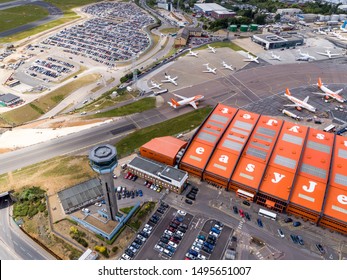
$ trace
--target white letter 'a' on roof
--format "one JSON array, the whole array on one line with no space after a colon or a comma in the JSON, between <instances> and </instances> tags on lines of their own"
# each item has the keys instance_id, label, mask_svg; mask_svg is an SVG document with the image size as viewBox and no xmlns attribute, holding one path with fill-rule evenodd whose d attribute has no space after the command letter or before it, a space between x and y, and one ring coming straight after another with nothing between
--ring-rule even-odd
<instances>
[{"instance_id":1,"label":"white letter 'a' on roof","mask_svg":"<svg viewBox=\"0 0 347 280\"><path fill-rule=\"evenodd\" d=\"M251 115L247 114L243 114L242 118L243 117L245 119L250 119L251 117Z\"/></svg>"},{"instance_id":2,"label":"white letter 'a' on roof","mask_svg":"<svg viewBox=\"0 0 347 280\"><path fill-rule=\"evenodd\" d=\"M273 124L277 124L278 123L277 120L271 119L267 121L269 122L265 123L270 126L273 126Z\"/></svg>"},{"instance_id":3,"label":"white letter 'a' on roof","mask_svg":"<svg viewBox=\"0 0 347 280\"><path fill-rule=\"evenodd\" d=\"M221 155L219 159L219 161L224 163L228 163L228 161L229 157L226 155Z\"/></svg>"},{"instance_id":4,"label":"white letter 'a' on roof","mask_svg":"<svg viewBox=\"0 0 347 280\"><path fill-rule=\"evenodd\" d=\"M342 204L347 205L347 196L345 195L338 195L337 198L338 202Z\"/></svg>"},{"instance_id":5,"label":"white letter 'a' on roof","mask_svg":"<svg viewBox=\"0 0 347 280\"><path fill-rule=\"evenodd\" d=\"M270 181L274 183L278 183L286 176L281 174L280 174L276 172L274 172L274 173L275 178L274 178Z\"/></svg>"},{"instance_id":6,"label":"white letter 'a' on roof","mask_svg":"<svg viewBox=\"0 0 347 280\"><path fill-rule=\"evenodd\" d=\"M320 133L317 133L316 138L320 140L324 140L325 139L325 135Z\"/></svg>"},{"instance_id":7,"label":"white letter 'a' on roof","mask_svg":"<svg viewBox=\"0 0 347 280\"><path fill-rule=\"evenodd\" d=\"M204 153L204 148L202 147L197 147L196 149L196 153L201 155L202 154Z\"/></svg>"},{"instance_id":8,"label":"white letter 'a' on roof","mask_svg":"<svg viewBox=\"0 0 347 280\"><path fill-rule=\"evenodd\" d=\"M229 112L228 108L223 108L221 111L222 113L227 114Z\"/></svg>"}]
</instances>

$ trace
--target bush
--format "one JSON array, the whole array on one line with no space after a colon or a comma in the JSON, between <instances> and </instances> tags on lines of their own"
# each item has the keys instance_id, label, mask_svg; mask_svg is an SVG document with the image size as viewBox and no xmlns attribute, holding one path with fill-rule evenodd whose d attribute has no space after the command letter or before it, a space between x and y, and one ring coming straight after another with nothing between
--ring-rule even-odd
<instances>
[{"instance_id":1,"label":"bush","mask_svg":"<svg viewBox=\"0 0 347 280\"><path fill-rule=\"evenodd\" d=\"M112 249L113 254L114 253L118 251L117 250L120 248L118 246L114 246Z\"/></svg>"}]
</instances>

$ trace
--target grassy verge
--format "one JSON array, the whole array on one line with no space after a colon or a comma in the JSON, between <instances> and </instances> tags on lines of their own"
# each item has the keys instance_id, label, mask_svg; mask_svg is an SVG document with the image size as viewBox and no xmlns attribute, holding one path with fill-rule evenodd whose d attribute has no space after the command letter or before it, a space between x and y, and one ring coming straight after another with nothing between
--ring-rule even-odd
<instances>
[{"instance_id":1,"label":"grassy verge","mask_svg":"<svg viewBox=\"0 0 347 280\"><path fill-rule=\"evenodd\" d=\"M50 193L55 193L62 189L95 177L95 172L90 167L87 157L81 156L67 156L65 157L58 157L22 168L13 172L10 174L4 174L0 175L0 192L12 190L18 191L19 190L26 186L38 186Z\"/></svg>"},{"instance_id":2,"label":"grassy verge","mask_svg":"<svg viewBox=\"0 0 347 280\"><path fill-rule=\"evenodd\" d=\"M34 120L38 118L56 106L60 102L70 94L75 91L89 84L93 83L100 78L100 74L89 74L63 86L43 96L32 102L14 110L2 114L1 118L8 122L10 124L17 125L25 123Z\"/></svg>"},{"instance_id":3,"label":"grassy verge","mask_svg":"<svg viewBox=\"0 0 347 280\"><path fill-rule=\"evenodd\" d=\"M138 113L151 109L155 107L155 98L149 97L137 101L127 105L117 108L104 112L98 113L92 116L88 117L89 118L108 118L112 117L128 115L136 113Z\"/></svg>"},{"instance_id":4,"label":"grassy verge","mask_svg":"<svg viewBox=\"0 0 347 280\"><path fill-rule=\"evenodd\" d=\"M6 43L18 41L55 27L79 18L79 16L70 9L74 9L73 8L93 3L99 1L91 0L63 0L65 1L57 0L47 0L44 2L48 2L56 6L62 10L64 14L62 18L31 29L20 33L18 33L9 37L5 37L0 39L0 43Z\"/></svg>"},{"instance_id":5,"label":"grassy verge","mask_svg":"<svg viewBox=\"0 0 347 280\"><path fill-rule=\"evenodd\" d=\"M184 131L188 131L194 129L201 124L201 123L206 117L210 112L213 108L207 107L206 108L202 108L189 113L169 120L131 133L116 144L118 156L123 157L128 155L132 153L136 149L153 138L162 136L173 135L180 133Z\"/></svg>"},{"instance_id":6,"label":"grassy verge","mask_svg":"<svg viewBox=\"0 0 347 280\"><path fill-rule=\"evenodd\" d=\"M164 34L174 33L178 32L179 28L162 28L164 29L160 29L160 32Z\"/></svg>"},{"instance_id":7,"label":"grassy verge","mask_svg":"<svg viewBox=\"0 0 347 280\"><path fill-rule=\"evenodd\" d=\"M23 6L19 6L3 10L0 10L0 32L2 32L21 26L26 24L32 22L45 18L49 14L47 10L39 6L35 5L27 5Z\"/></svg>"}]
</instances>

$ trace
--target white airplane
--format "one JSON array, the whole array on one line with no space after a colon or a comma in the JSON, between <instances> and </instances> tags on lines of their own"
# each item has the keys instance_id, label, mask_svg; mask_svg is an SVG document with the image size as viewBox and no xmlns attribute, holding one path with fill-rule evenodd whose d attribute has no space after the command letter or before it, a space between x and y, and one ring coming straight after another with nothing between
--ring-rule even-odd
<instances>
[{"instance_id":1,"label":"white airplane","mask_svg":"<svg viewBox=\"0 0 347 280\"><path fill-rule=\"evenodd\" d=\"M216 51L214 47L213 47L208 44L207 46L210 51L214 53L216 53Z\"/></svg>"},{"instance_id":2,"label":"white airplane","mask_svg":"<svg viewBox=\"0 0 347 280\"><path fill-rule=\"evenodd\" d=\"M194 52L190 49L189 48L189 53L186 55L198 57L198 52Z\"/></svg>"},{"instance_id":3,"label":"white airplane","mask_svg":"<svg viewBox=\"0 0 347 280\"><path fill-rule=\"evenodd\" d=\"M281 59L279 55L275 55L272 51L271 53L271 59L277 60L281 61Z\"/></svg>"},{"instance_id":4,"label":"white airplane","mask_svg":"<svg viewBox=\"0 0 347 280\"><path fill-rule=\"evenodd\" d=\"M311 105L307 104L309 97L308 95L304 100L300 100L297 98L292 96L288 88L287 87L285 94L283 95L295 104L288 104L283 106L288 107L294 107L298 110L301 111L302 108L304 108L312 112L316 112L316 108Z\"/></svg>"},{"instance_id":5,"label":"white airplane","mask_svg":"<svg viewBox=\"0 0 347 280\"><path fill-rule=\"evenodd\" d=\"M315 57L310 55L307 53L303 53L302 54L301 49L297 50L299 51L299 55L301 55L296 59L298 60L307 61L312 60L316 60L316 58Z\"/></svg>"},{"instance_id":6,"label":"white airplane","mask_svg":"<svg viewBox=\"0 0 347 280\"><path fill-rule=\"evenodd\" d=\"M317 31L318 34L323 35L327 35L327 32L324 31L320 29Z\"/></svg>"},{"instance_id":7,"label":"white airplane","mask_svg":"<svg viewBox=\"0 0 347 280\"><path fill-rule=\"evenodd\" d=\"M327 48L325 52L316 52L316 53L324 56L328 56L329 58L330 59L336 56L340 56L340 54L336 54L330 53L332 52L328 49Z\"/></svg>"},{"instance_id":8,"label":"white airplane","mask_svg":"<svg viewBox=\"0 0 347 280\"><path fill-rule=\"evenodd\" d=\"M232 71L235 69L233 69L231 64L229 65L224 61L222 61L222 66L226 69L228 69Z\"/></svg>"},{"instance_id":9,"label":"white airplane","mask_svg":"<svg viewBox=\"0 0 347 280\"><path fill-rule=\"evenodd\" d=\"M338 101L339 102L344 103L346 100L341 96L338 94L344 89L336 90L338 91L333 91L328 88L324 86L321 80L321 78L318 78L318 82L317 84L318 88L324 92L325 93L312 93L315 94L324 96L327 98L332 98Z\"/></svg>"},{"instance_id":10,"label":"white airplane","mask_svg":"<svg viewBox=\"0 0 347 280\"><path fill-rule=\"evenodd\" d=\"M167 73L165 73L165 78L167 79L163 80L160 81L165 83L169 82L175 85L176 87L177 85L177 81L176 83L177 76L173 78L172 79L170 75L167 75Z\"/></svg>"},{"instance_id":11,"label":"white airplane","mask_svg":"<svg viewBox=\"0 0 347 280\"><path fill-rule=\"evenodd\" d=\"M202 64L206 66L207 70L202 72L206 73L210 73L217 74L216 71L217 68L213 68L209 67L209 63L205 64Z\"/></svg>"},{"instance_id":12,"label":"white airplane","mask_svg":"<svg viewBox=\"0 0 347 280\"><path fill-rule=\"evenodd\" d=\"M189 98L175 94L174 95L182 100L178 101L174 100L176 99L170 98L171 102L168 102L168 104L172 107L176 109L177 108L181 106L189 104L189 105L193 106L194 109L197 109L198 101L203 99L205 97L201 95L197 95Z\"/></svg>"},{"instance_id":13,"label":"white airplane","mask_svg":"<svg viewBox=\"0 0 347 280\"><path fill-rule=\"evenodd\" d=\"M244 59L245 62L254 62L259 64L258 57L252 56L248 51L247 55L247 59Z\"/></svg>"},{"instance_id":14,"label":"white airplane","mask_svg":"<svg viewBox=\"0 0 347 280\"><path fill-rule=\"evenodd\" d=\"M151 80L150 82L151 82L152 87L149 88L151 89L155 89L153 88L161 89L161 86L162 84L157 83Z\"/></svg>"},{"instance_id":15,"label":"white airplane","mask_svg":"<svg viewBox=\"0 0 347 280\"><path fill-rule=\"evenodd\" d=\"M344 22L340 27L341 32L347 32L347 20L344 21Z\"/></svg>"}]
</instances>

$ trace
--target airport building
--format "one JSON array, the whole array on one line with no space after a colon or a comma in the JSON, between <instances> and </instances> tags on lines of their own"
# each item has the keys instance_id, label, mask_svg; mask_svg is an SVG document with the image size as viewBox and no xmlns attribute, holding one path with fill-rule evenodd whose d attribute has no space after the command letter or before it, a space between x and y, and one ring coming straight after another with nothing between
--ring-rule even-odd
<instances>
[{"instance_id":1,"label":"airport building","mask_svg":"<svg viewBox=\"0 0 347 280\"><path fill-rule=\"evenodd\" d=\"M176 165L177 160L181 157L186 146L187 142L184 141L171 136L161 137L155 138L141 146L140 151L141 156L172 166Z\"/></svg>"},{"instance_id":2,"label":"airport building","mask_svg":"<svg viewBox=\"0 0 347 280\"><path fill-rule=\"evenodd\" d=\"M187 172L149 159L141 157L135 157L131 162L127 164L128 171L137 176L145 179L145 180L153 182L156 185L160 186L176 193L181 193L188 179L188 174Z\"/></svg>"},{"instance_id":3,"label":"airport building","mask_svg":"<svg viewBox=\"0 0 347 280\"><path fill-rule=\"evenodd\" d=\"M256 34L252 36L252 41L253 41L264 47L264 49L270 50L269 49L287 48L291 48L305 44L304 43L304 38L299 36L295 34L291 34L287 33L279 35L278 35L270 33L268 34Z\"/></svg>"},{"instance_id":4,"label":"airport building","mask_svg":"<svg viewBox=\"0 0 347 280\"><path fill-rule=\"evenodd\" d=\"M0 94L0 106L12 106L17 104L23 101L17 96L13 94L9 93L6 94Z\"/></svg>"},{"instance_id":5,"label":"airport building","mask_svg":"<svg viewBox=\"0 0 347 280\"><path fill-rule=\"evenodd\" d=\"M202 13L209 16L211 15L213 11L228 11L226 8L218 4L214 3L198 3L194 4L194 10L198 12Z\"/></svg>"},{"instance_id":6,"label":"airport building","mask_svg":"<svg viewBox=\"0 0 347 280\"><path fill-rule=\"evenodd\" d=\"M347 164L347 138L272 117L261 115L230 107L219 103L201 125L189 142L179 164L181 169L213 185L233 191L243 199L255 202L265 207L278 212L286 212L342 233L347 233L347 176L344 168Z\"/></svg>"}]
</instances>

